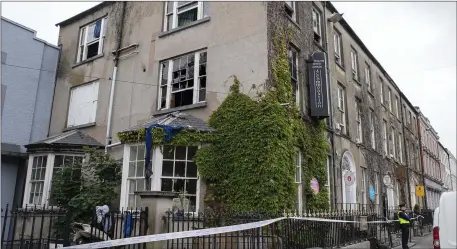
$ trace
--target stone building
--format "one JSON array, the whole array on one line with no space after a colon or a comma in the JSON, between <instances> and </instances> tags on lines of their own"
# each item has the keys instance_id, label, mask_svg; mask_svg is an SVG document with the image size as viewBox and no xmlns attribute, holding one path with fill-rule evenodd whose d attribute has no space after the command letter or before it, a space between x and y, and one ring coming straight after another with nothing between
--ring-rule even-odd
<instances>
[{"instance_id":1,"label":"stone building","mask_svg":"<svg viewBox=\"0 0 457 249\"><path fill-rule=\"evenodd\" d=\"M114 158L123 159L123 171L119 207L138 206L141 200L134 192L145 189L144 170L145 146L143 142L121 143L115 134L121 131L130 131L154 124L179 122L192 129L203 131L210 129L205 122L228 94L232 75L240 79L243 92L254 98L257 91L265 91L271 72L273 29L278 25L290 27L292 34L288 49L291 78L297 105L305 116L310 116L308 71L306 61L314 51L328 51L328 60L332 119L327 120L330 143L334 145L328 157L328 186L320 186L331 189L330 202L335 206L347 209L362 208L371 203L386 206L397 206L400 201L408 199L406 168L409 156L405 153L402 103L407 103L402 92L330 2L288 2L104 2L59 24L59 45L63 48L58 68L66 74L58 74L50 127L50 140L38 142L31 146L36 150L46 146L48 160L46 181L48 186L52 179L52 166L58 155L75 159L81 155L83 144L105 148ZM199 147L178 147L171 148L181 159L169 158L158 148L152 151L153 177L150 190L176 192L181 188L187 191L193 210L202 210L205 185L199 178L191 156ZM185 171L193 173L183 176L167 173L169 165L184 162ZM297 209L303 209L302 189L310 183L298 182ZM66 149L62 152L55 141L65 139ZM39 202L46 203L44 196Z\"/></svg>"}]
</instances>

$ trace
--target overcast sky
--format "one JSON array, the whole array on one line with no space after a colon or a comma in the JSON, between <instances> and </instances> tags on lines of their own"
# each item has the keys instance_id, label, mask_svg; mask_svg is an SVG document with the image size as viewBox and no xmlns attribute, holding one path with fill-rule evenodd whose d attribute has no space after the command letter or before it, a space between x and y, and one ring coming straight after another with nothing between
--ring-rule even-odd
<instances>
[{"instance_id":1,"label":"overcast sky","mask_svg":"<svg viewBox=\"0 0 457 249\"><path fill-rule=\"evenodd\" d=\"M441 143L457 156L456 141L456 43L456 2L333 2L340 13L344 13L344 17L371 52L383 66L392 78L413 104L419 106L424 114L428 117L440 137ZM55 24L89 8L99 3L97 2L2 2L2 16L10 19L33 29L37 31L37 36L53 44L57 44L58 34L58 29Z\"/></svg>"}]
</instances>

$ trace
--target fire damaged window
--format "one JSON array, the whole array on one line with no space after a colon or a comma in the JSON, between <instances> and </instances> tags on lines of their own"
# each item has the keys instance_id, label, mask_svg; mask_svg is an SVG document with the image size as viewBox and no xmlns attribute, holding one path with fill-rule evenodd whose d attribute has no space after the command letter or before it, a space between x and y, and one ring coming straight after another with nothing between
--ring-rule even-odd
<instances>
[{"instance_id":1,"label":"fire damaged window","mask_svg":"<svg viewBox=\"0 0 457 249\"><path fill-rule=\"evenodd\" d=\"M161 65L159 99L159 109L166 109L189 105L205 101L206 97L207 53L206 51L201 51L195 53L184 55L174 59L162 62Z\"/></svg>"},{"instance_id":2,"label":"fire damaged window","mask_svg":"<svg viewBox=\"0 0 457 249\"><path fill-rule=\"evenodd\" d=\"M195 1L169 1L165 3L165 12L164 31L166 31L189 24L202 18L208 16L208 6L209 2Z\"/></svg>"},{"instance_id":3,"label":"fire damaged window","mask_svg":"<svg viewBox=\"0 0 457 249\"><path fill-rule=\"evenodd\" d=\"M77 63L91 58L96 56L102 53L103 49L103 42L105 38L106 28L106 18L102 18L97 20L96 21L81 28L80 31L78 43L78 48Z\"/></svg>"}]
</instances>

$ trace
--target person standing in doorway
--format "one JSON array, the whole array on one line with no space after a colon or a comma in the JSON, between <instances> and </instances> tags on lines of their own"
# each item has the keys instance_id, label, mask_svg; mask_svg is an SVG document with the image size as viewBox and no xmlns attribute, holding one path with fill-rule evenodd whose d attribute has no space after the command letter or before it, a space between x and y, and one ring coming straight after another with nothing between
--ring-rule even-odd
<instances>
[{"instance_id":1,"label":"person standing in doorway","mask_svg":"<svg viewBox=\"0 0 457 249\"><path fill-rule=\"evenodd\" d=\"M400 211L398 213L398 217L402 234L402 249L409 249L408 245L409 235L409 230L410 220L411 220L407 213L405 212L406 208L405 204L400 204L399 207L400 207Z\"/></svg>"}]
</instances>

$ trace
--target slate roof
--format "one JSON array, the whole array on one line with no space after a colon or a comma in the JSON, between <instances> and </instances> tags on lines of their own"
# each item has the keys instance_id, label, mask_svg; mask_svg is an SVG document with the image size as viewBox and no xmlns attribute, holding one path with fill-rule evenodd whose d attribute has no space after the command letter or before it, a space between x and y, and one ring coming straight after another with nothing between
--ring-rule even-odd
<instances>
[{"instance_id":1,"label":"slate roof","mask_svg":"<svg viewBox=\"0 0 457 249\"><path fill-rule=\"evenodd\" d=\"M46 138L46 139L42 140L29 144L24 147L28 148L35 147L41 145L66 145L79 146L100 147L104 147L104 145L97 141L97 140L81 131L76 129L76 130L67 131L67 132Z\"/></svg>"},{"instance_id":2,"label":"slate roof","mask_svg":"<svg viewBox=\"0 0 457 249\"><path fill-rule=\"evenodd\" d=\"M129 128L123 132L130 131L135 131L142 128L146 128L153 124L160 124L174 126L179 126L183 127L188 130L201 131L206 132L210 132L217 131L213 128L209 127L207 123L204 121L189 114L181 112L175 112L167 115L158 117L154 117L149 121L139 125Z\"/></svg>"}]
</instances>

